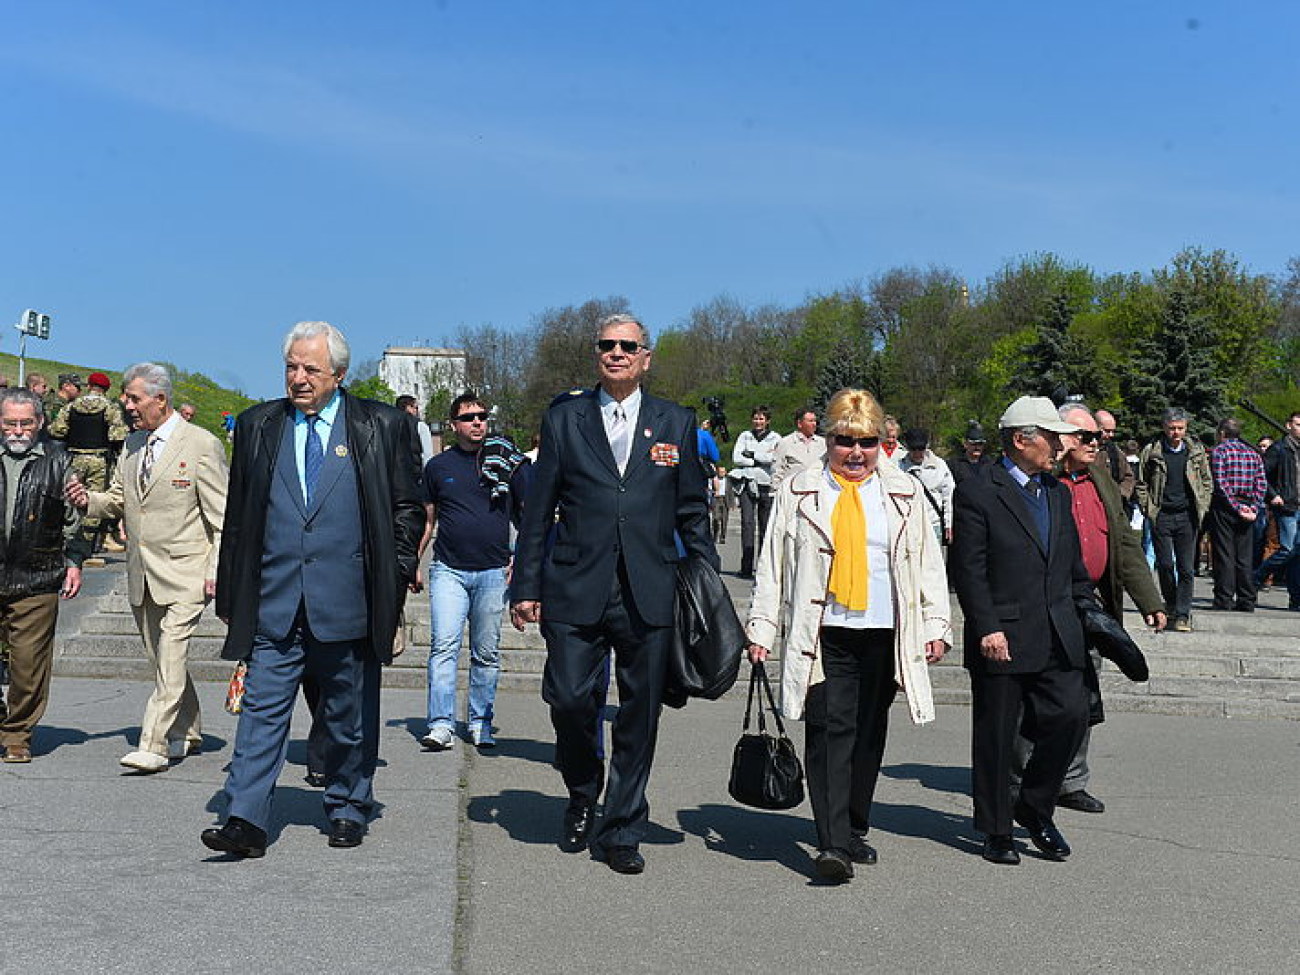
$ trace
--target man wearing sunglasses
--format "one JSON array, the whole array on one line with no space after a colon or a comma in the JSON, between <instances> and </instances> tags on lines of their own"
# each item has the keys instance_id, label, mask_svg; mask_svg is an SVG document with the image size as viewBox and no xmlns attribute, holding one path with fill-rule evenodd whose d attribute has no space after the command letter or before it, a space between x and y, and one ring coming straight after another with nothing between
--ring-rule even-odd
<instances>
[{"instance_id":1,"label":"man wearing sunglasses","mask_svg":"<svg viewBox=\"0 0 1300 975\"><path fill-rule=\"evenodd\" d=\"M1059 408L1059 418L1077 428L1075 433L1062 433L1061 482L1069 489L1071 510L1078 533L1085 568L1107 613L1122 624L1124 592L1128 593L1149 626L1160 632L1167 623L1162 600L1149 570L1141 546L1141 533L1131 528L1121 488L1112 477L1099 449L1103 438L1099 422L1083 403L1073 402ZM1104 803L1086 791L1090 775L1088 760L1089 728L1072 759L1059 792L1056 805L1078 811L1099 814L1104 812ZM1016 788L1033 751L1033 744L1022 735L1017 742L1012 778ZM1094 675L1101 670L1100 655L1090 647L1088 651ZM1095 709L1100 711L1100 695L1095 680L1088 681Z\"/></svg>"},{"instance_id":2,"label":"man wearing sunglasses","mask_svg":"<svg viewBox=\"0 0 1300 975\"><path fill-rule=\"evenodd\" d=\"M703 473L698 459L696 427L692 411L644 392L640 386L652 360L648 333L635 317L616 313L599 322L595 345L598 386L592 391L555 402L544 415L540 449L517 546L512 591L512 622L518 628L539 622L549 650L542 688L556 733L556 758L569 794L560 847L568 853L589 848L616 873L637 874L645 868L639 847L649 823L645 792L655 748L674 613L675 576L680 551L707 559L717 569L718 559L710 535ZM606 780L597 749L598 708L596 691L612 649L621 702L614 723L603 819L597 828L593 814Z\"/></svg>"},{"instance_id":3,"label":"man wearing sunglasses","mask_svg":"<svg viewBox=\"0 0 1300 975\"><path fill-rule=\"evenodd\" d=\"M449 748L454 740L458 661L464 628L469 625L470 659L466 725L471 743L479 748L493 748L494 706L500 670L499 640L509 578L511 522L518 523L526 487L524 457L514 450L514 464L506 457L505 477L493 478L488 465L495 459L487 449L489 410L476 394L466 392L451 403L450 420L456 444L427 463L424 472L426 527L419 549L422 555L437 524L437 530L429 576L432 633L428 672L427 733L420 739L424 747L437 752Z\"/></svg>"}]
</instances>

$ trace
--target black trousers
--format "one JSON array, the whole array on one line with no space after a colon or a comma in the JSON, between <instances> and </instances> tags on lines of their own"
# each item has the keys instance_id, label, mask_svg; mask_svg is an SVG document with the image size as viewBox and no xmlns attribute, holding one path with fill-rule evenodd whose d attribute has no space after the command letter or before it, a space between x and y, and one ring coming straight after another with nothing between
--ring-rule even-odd
<instances>
[{"instance_id":1,"label":"black trousers","mask_svg":"<svg viewBox=\"0 0 1300 975\"><path fill-rule=\"evenodd\" d=\"M746 489L739 492L738 501L741 516L742 572L752 572L754 559L761 551L773 502L773 497L769 486L759 487L757 496L751 495L746 484Z\"/></svg>"},{"instance_id":2,"label":"black trousers","mask_svg":"<svg viewBox=\"0 0 1300 975\"><path fill-rule=\"evenodd\" d=\"M1254 608L1257 596L1253 563L1255 538L1255 523L1243 520L1226 501L1216 496L1211 506L1207 520L1213 553L1213 600L1216 608Z\"/></svg>"},{"instance_id":3,"label":"black trousers","mask_svg":"<svg viewBox=\"0 0 1300 975\"><path fill-rule=\"evenodd\" d=\"M1158 514L1153 527L1153 540L1159 584L1169 615L1176 617L1189 617L1193 590L1198 527L1195 523L1193 514L1189 511L1176 513L1162 512Z\"/></svg>"},{"instance_id":4,"label":"black trousers","mask_svg":"<svg viewBox=\"0 0 1300 975\"><path fill-rule=\"evenodd\" d=\"M810 687L805 700L805 770L820 850L847 849L853 833L865 834L869 828L871 806L886 743L889 710L896 693L892 629L858 630L827 626L821 630L821 650L825 681Z\"/></svg>"},{"instance_id":5,"label":"black trousers","mask_svg":"<svg viewBox=\"0 0 1300 975\"><path fill-rule=\"evenodd\" d=\"M1082 669L1062 670L1054 660L1044 671L1030 674L993 675L972 669L972 770L975 828L988 835L1010 835L1012 831L1011 767L1016 739L1021 734L1034 745L1024 769L1018 800L1041 819L1052 819L1062 782L1088 727L1088 694Z\"/></svg>"},{"instance_id":6,"label":"black trousers","mask_svg":"<svg viewBox=\"0 0 1300 975\"><path fill-rule=\"evenodd\" d=\"M655 752L672 627L647 625L637 612L625 567L620 561L601 619L587 627L543 620L542 629L548 650L543 683L543 699L549 704L556 737L556 759L572 802L596 802L604 784L604 764L598 754L598 684L608 680L607 660L612 649L620 702L611 733L608 785L601 824L590 841L593 849L639 845L647 830L649 809L645 793Z\"/></svg>"}]
</instances>

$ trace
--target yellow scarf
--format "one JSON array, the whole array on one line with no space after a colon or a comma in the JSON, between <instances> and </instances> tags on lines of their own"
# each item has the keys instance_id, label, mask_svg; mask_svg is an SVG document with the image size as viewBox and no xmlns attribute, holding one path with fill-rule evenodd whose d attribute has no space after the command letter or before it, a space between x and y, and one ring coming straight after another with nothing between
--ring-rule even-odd
<instances>
[{"instance_id":1,"label":"yellow scarf","mask_svg":"<svg viewBox=\"0 0 1300 975\"><path fill-rule=\"evenodd\" d=\"M832 540L835 553L832 561L829 590L834 599L852 611L865 611L868 605L869 575L866 520L858 489L866 481L849 481L832 472L832 476L841 489L832 514Z\"/></svg>"}]
</instances>

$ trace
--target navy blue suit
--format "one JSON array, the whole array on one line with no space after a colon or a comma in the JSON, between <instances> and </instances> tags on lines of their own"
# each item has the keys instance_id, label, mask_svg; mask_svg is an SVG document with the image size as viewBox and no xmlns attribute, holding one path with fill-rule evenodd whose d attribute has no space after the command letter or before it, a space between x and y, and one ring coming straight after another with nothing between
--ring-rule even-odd
<instances>
[{"instance_id":1,"label":"navy blue suit","mask_svg":"<svg viewBox=\"0 0 1300 975\"><path fill-rule=\"evenodd\" d=\"M218 573L218 612L231 621L224 654L248 659L247 687L226 789L230 814L266 829L275 782L285 759L291 715L299 684L307 677L319 688L317 749L326 779L324 802L327 818L366 822L373 810L373 777L377 760L380 663L389 658L404 583L412 577L424 516L415 479L419 459L400 411L340 393L341 403L324 450L324 460L310 508L303 499L294 447L292 406L282 400L252 408L238 420L228 511L234 510L237 533L223 548Z\"/></svg>"},{"instance_id":2,"label":"navy blue suit","mask_svg":"<svg viewBox=\"0 0 1300 975\"><path fill-rule=\"evenodd\" d=\"M603 765L597 753L598 684L607 678L606 662L612 648L621 704L613 727L609 782L603 819L591 842L593 849L639 845L649 821L645 792L655 747L666 672L680 540L686 552L700 553L717 568L718 558L711 539L703 473L699 463L694 412L644 392L624 474L619 473L604 427L596 392L553 404L544 417L540 448L517 545L511 598L514 603L539 600L548 652L543 688L557 736L557 759L572 801L595 802L603 786ZM554 526L554 543L547 549L546 538Z\"/></svg>"}]
</instances>

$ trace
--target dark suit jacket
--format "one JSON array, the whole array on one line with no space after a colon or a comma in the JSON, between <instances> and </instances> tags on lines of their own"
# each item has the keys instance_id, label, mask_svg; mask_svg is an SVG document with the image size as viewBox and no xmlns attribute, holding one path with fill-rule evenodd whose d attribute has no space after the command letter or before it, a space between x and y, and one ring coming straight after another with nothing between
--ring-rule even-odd
<instances>
[{"instance_id":1,"label":"dark suit jacket","mask_svg":"<svg viewBox=\"0 0 1300 975\"><path fill-rule=\"evenodd\" d=\"M543 419L541 444L517 544L511 595L512 602L541 600L543 619L582 626L600 620L621 553L632 584L632 598L644 621L654 626L673 624L676 565L680 557L673 533L679 536L687 552L700 553L717 569L719 561L710 536L704 478L698 457L694 412L644 392L625 475L620 476L603 427L596 390L553 404ZM546 535L555 523L554 545L545 552Z\"/></svg>"},{"instance_id":2,"label":"dark suit jacket","mask_svg":"<svg viewBox=\"0 0 1300 975\"><path fill-rule=\"evenodd\" d=\"M958 485L954 501L954 539L950 555L955 585L965 618L963 663L974 673L1003 674L1038 673L1047 667L1055 635L1072 667L1083 668L1087 651L1077 607L1093 601L1092 587L1083 564L1068 489L1046 473L1041 479L1049 501L1050 526L1048 551L1044 550L1021 487L1000 462L987 466ZM980 652L980 638L999 629L1007 635L1011 658L1010 662L989 662Z\"/></svg>"},{"instance_id":3,"label":"dark suit jacket","mask_svg":"<svg viewBox=\"0 0 1300 975\"><path fill-rule=\"evenodd\" d=\"M369 645L381 662L390 662L393 641L406 586L415 576L418 560L418 543L424 528L425 514L417 483L420 455L419 442L412 439L408 415L387 405L344 394L346 433L361 495L366 589L364 593L339 593L337 598L369 600ZM224 528L217 577L216 612L230 624L222 655L231 660L247 658L256 632L267 501L285 423L292 422L294 408L286 398L249 407L237 419Z\"/></svg>"}]
</instances>

